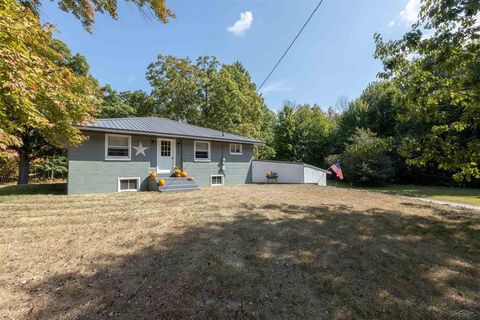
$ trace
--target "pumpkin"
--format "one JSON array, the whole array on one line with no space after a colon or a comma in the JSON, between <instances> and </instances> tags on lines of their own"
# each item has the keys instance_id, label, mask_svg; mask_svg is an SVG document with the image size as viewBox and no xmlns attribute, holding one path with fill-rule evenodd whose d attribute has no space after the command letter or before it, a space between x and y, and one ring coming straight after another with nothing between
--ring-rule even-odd
<instances>
[{"instance_id":1,"label":"pumpkin","mask_svg":"<svg viewBox=\"0 0 480 320\"><path fill-rule=\"evenodd\" d=\"M175 175L175 177L181 177L181 172L176 172Z\"/></svg>"},{"instance_id":2,"label":"pumpkin","mask_svg":"<svg viewBox=\"0 0 480 320\"><path fill-rule=\"evenodd\" d=\"M157 173L155 172L151 172L149 175L149 176L151 179L155 179L157 177Z\"/></svg>"},{"instance_id":3,"label":"pumpkin","mask_svg":"<svg viewBox=\"0 0 480 320\"><path fill-rule=\"evenodd\" d=\"M164 186L165 184L165 180L164 179L160 179L158 182L159 187L160 186Z\"/></svg>"},{"instance_id":4,"label":"pumpkin","mask_svg":"<svg viewBox=\"0 0 480 320\"><path fill-rule=\"evenodd\" d=\"M181 177L187 177L188 173L184 171L181 172Z\"/></svg>"}]
</instances>

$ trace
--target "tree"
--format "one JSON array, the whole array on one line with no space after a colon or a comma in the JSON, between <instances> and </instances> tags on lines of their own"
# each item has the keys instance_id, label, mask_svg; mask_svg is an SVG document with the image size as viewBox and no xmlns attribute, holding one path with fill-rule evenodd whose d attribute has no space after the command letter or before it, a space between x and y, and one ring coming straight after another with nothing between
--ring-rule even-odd
<instances>
[{"instance_id":1,"label":"tree","mask_svg":"<svg viewBox=\"0 0 480 320\"><path fill-rule=\"evenodd\" d=\"M95 21L95 13L108 13L113 19L117 18L118 14L117 10L118 4L117 0L100 1L96 0L57 0L59 8L63 11L70 13L80 20L85 29L90 32ZM149 19L156 18L164 23L168 23L169 19L177 16L166 6L166 0L128 0L129 2L134 3L145 17ZM30 9L38 16L40 11L41 0L20 0L19 2L26 7Z\"/></svg>"},{"instance_id":2,"label":"tree","mask_svg":"<svg viewBox=\"0 0 480 320\"><path fill-rule=\"evenodd\" d=\"M160 55L157 60L148 66L147 77L152 87L152 97L154 105L155 114L168 118L255 138L264 138L262 131L271 120L262 97L256 93L256 87L245 68L238 62L231 65L220 65L216 58L207 56L199 57L194 64L189 58L180 58Z\"/></svg>"},{"instance_id":3,"label":"tree","mask_svg":"<svg viewBox=\"0 0 480 320\"><path fill-rule=\"evenodd\" d=\"M350 103L341 115L339 119L339 124L337 132L337 140L339 143L337 146L338 151L342 151L344 146L343 143L355 132L356 128L367 128L381 137L390 137L395 135L398 122L398 118L404 108L395 100L395 96L398 90L388 81L381 81L369 84L359 97Z\"/></svg>"},{"instance_id":4,"label":"tree","mask_svg":"<svg viewBox=\"0 0 480 320\"><path fill-rule=\"evenodd\" d=\"M262 146L260 146L255 149L254 157L257 159L267 160L274 159L276 155L274 135L275 131L275 127L277 123L277 118L276 113L269 109L265 105L265 112L261 120L260 136L258 138L266 143Z\"/></svg>"},{"instance_id":5,"label":"tree","mask_svg":"<svg viewBox=\"0 0 480 320\"><path fill-rule=\"evenodd\" d=\"M297 120L296 133L297 140L296 147L297 151L296 152L298 158L303 162L319 166L325 166L324 160L325 156L331 153L332 149L332 142L331 140L334 124L324 111L317 105L311 106L307 104L298 106L295 115Z\"/></svg>"},{"instance_id":6,"label":"tree","mask_svg":"<svg viewBox=\"0 0 480 320\"><path fill-rule=\"evenodd\" d=\"M297 120L295 116L295 112L294 107L287 102L284 105L282 110L278 114L278 123L275 129L275 135L274 142L276 153L276 159L281 160L296 161L300 160L296 152L297 151L295 147L297 142L296 132L297 128Z\"/></svg>"},{"instance_id":7,"label":"tree","mask_svg":"<svg viewBox=\"0 0 480 320\"><path fill-rule=\"evenodd\" d=\"M50 178L50 179L54 179L55 175L60 176L64 176L68 171L68 164L67 157L64 155L55 155L51 156L45 157L41 165L41 170L48 174Z\"/></svg>"},{"instance_id":8,"label":"tree","mask_svg":"<svg viewBox=\"0 0 480 320\"><path fill-rule=\"evenodd\" d=\"M124 103L128 104L134 111L135 116L154 116L159 113L156 109L155 102L152 96L140 90L137 90L132 92L128 91L120 92L119 94Z\"/></svg>"},{"instance_id":9,"label":"tree","mask_svg":"<svg viewBox=\"0 0 480 320\"><path fill-rule=\"evenodd\" d=\"M67 59L58 49L58 42L52 38L52 27L48 25L41 25L37 17L30 11L13 0L5 0L0 3L0 84L0 126L2 130L0 134L0 148L12 148L18 151L19 159L19 184L28 183L29 166L34 145L41 139L56 146L80 143L84 138L73 124L93 119L96 110L97 100L96 82L90 77L75 74L69 67L63 66L59 62L67 63Z\"/></svg>"},{"instance_id":10,"label":"tree","mask_svg":"<svg viewBox=\"0 0 480 320\"><path fill-rule=\"evenodd\" d=\"M387 139L378 138L375 134L368 129L356 129L354 134L348 140L345 150L340 156L345 177L349 181L355 183L373 185L382 185L394 174L393 169L392 162L387 153L391 147L391 142Z\"/></svg>"},{"instance_id":11,"label":"tree","mask_svg":"<svg viewBox=\"0 0 480 320\"><path fill-rule=\"evenodd\" d=\"M249 74L238 61L231 65L223 65L216 76L212 78L211 97L209 103L209 111L201 113L203 117L202 122L205 125L214 129L226 131L241 135L257 138L261 137L262 122L265 114L268 110L264 103L263 98L257 94L255 85L252 81Z\"/></svg>"},{"instance_id":12,"label":"tree","mask_svg":"<svg viewBox=\"0 0 480 320\"><path fill-rule=\"evenodd\" d=\"M398 99L406 109L400 119L403 123L414 124L414 129L402 139L400 153L407 158L407 163L421 167L436 164L437 168L450 173L457 182L480 179L480 108L478 102L480 98L480 78L478 74L480 67L480 24L478 19L480 12L480 2L476 0L453 1L445 0L425 0L421 6L420 19L402 39L384 42L379 34L374 35L377 46L375 56L383 61L384 69L380 76L390 80L399 90Z\"/></svg>"},{"instance_id":13,"label":"tree","mask_svg":"<svg viewBox=\"0 0 480 320\"><path fill-rule=\"evenodd\" d=\"M331 140L333 131L335 124L333 119L317 105L311 106L307 104L295 106L293 103L285 102L283 109L278 114L278 122L274 132L274 143L276 151L276 158L280 160L295 161L300 161L311 164L321 166L325 165L324 159L332 150Z\"/></svg>"},{"instance_id":14,"label":"tree","mask_svg":"<svg viewBox=\"0 0 480 320\"><path fill-rule=\"evenodd\" d=\"M335 110L340 113L342 113L346 111L348 109L349 105L349 100L347 96L343 95L341 96L339 96L335 104Z\"/></svg>"},{"instance_id":15,"label":"tree","mask_svg":"<svg viewBox=\"0 0 480 320\"><path fill-rule=\"evenodd\" d=\"M112 89L110 85L105 85L101 90L102 96L102 100L100 105L100 109L99 118L115 118L132 117L136 115L136 110L128 103L122 98L121 94Z\"/></svg>"},{"instance_id":16,"label":"tree","mask_svg":"<svg viewBox=\"0 0 480 320\"><path fill-rule=\"evenodd\" d=\"M201 111L200 107L202 98L199 73L198 68L193 64L189 58L178 58L171 56L158 55L158 60L148 66L147 77L152 87L152 96L154 100L159 114L167 118L184 121L194 124L199 124Z\"/></svg>"}]
</instances>

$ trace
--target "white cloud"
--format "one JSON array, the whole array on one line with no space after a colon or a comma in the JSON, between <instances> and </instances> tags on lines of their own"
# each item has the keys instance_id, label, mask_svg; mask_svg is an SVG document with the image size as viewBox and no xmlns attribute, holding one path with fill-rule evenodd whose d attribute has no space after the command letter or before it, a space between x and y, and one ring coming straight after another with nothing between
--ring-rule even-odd
<instances>
[{"instance_id":1,"label":"white cloud","mask_svg":"<svg viewBox=\"0 0 480 320\"><path fill-rule=\"evenodd\" d=\"M288 91L293 89L293 86L289 85L287 80L281 80L279 81L273 82L263 87L260 91L263 94L267 94L273 92L279 92Z\"/></svg>"},{"instance_id":2,"label":"white cloud","mask_svg":"<svg viewBox=\"0 0 480 320\"><path fill-rule=\"evenodd\" d=\"M420 0L409 0L405 7L400 13L400 20L406 24L410 25L416 22L417 21L420 8Z\"/></svg>"},{"instance_id":3,"label":"white cloud","mask_svg":"<svg viewBox=\"0 0 480 320\"><path fill-rule=\"evenodd\" d=\"M422 0L408 0L408 1L405 7L399 14L399 21L394 20L390 21L388 25L391 27L398 26L402 25L402 24L410 26L411 25L417 21L421 3L419 2Z\"/></svg>"},{"instance_id":4,"label":"white cloud","mask_svg":"<svg viewBox=\"0 0 480 320\"><path fill-rule=\"evenodd\" d=\"M253 16L252 12L248 11L240 13L240 19L236 21L233 25L227 28L228 31L232 33L236 36L240 36L244 34L250 28L253 21Z\"/></svg>"},{"instance_id":5,"label":"white cloud","mask_svg":"<svg viewBox=\"0 0 480 320\"><path fill-rule=\"evenodd\" d=\"M127 78L127 83L131 83L135 81L136 79L136 78L135 74L131 73L133 74L129 74Z\"/></svg>"}]
</instances>

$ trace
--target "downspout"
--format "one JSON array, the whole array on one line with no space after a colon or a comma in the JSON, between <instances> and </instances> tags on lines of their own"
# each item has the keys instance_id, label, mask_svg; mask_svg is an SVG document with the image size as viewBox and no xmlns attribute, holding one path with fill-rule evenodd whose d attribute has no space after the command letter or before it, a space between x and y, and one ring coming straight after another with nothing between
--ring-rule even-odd
<instances>
[{"instance_id":1,"label":"downspout","mask_svg":"<svg viewBox=\"0 0 480 320\"><path fill-rule=\"evenodd\" d=\"M226 173L225 170L225 165L224 148L224 143L222 140L221 151L221 172L223 175L225 180ZM222 129L222 137L224 137L224 132Z\"/></svg>"},{"instance_id":2,"label":"downspout","mask_svg":"<svg viewBox=\"0 0 480 320\"><path fill-rule=\"evenodd\" d=\"M184 166L183 155L183 139L180 139L179 143L180 147L179 146L180 150L180 165L183 171L184 170L185 170Z\"/></svg>"},{"instance_id":3,"label":"downspout","mask_svg":"<svg viewBox=\"0 0 480 320\"><path fill-rule=\"evenodd\" d=\"M221 155L221 172L224 176L224 178L226 174L225 169L225 165L224 148L224 142L222 142L221 149L222 150Z\"/></svg>"}]
</instances>

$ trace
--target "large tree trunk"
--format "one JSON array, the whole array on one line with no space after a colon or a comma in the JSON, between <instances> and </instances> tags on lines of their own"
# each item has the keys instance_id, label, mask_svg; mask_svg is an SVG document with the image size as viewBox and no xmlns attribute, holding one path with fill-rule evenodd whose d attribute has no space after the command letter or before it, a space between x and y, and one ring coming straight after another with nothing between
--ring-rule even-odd
<instances>
[{"instance_id":1,"label":"large tree trunk","mask_svg":"<svg viewBox=\"0 0 480 320\"><path fill-rule=\"evenodd\" d=\"M28 184L29 180L30 162L29 156L27 152L21 148L18 150L19 160L19 172L17 184L20 185Z\"/></svg>"}]
</instances>

